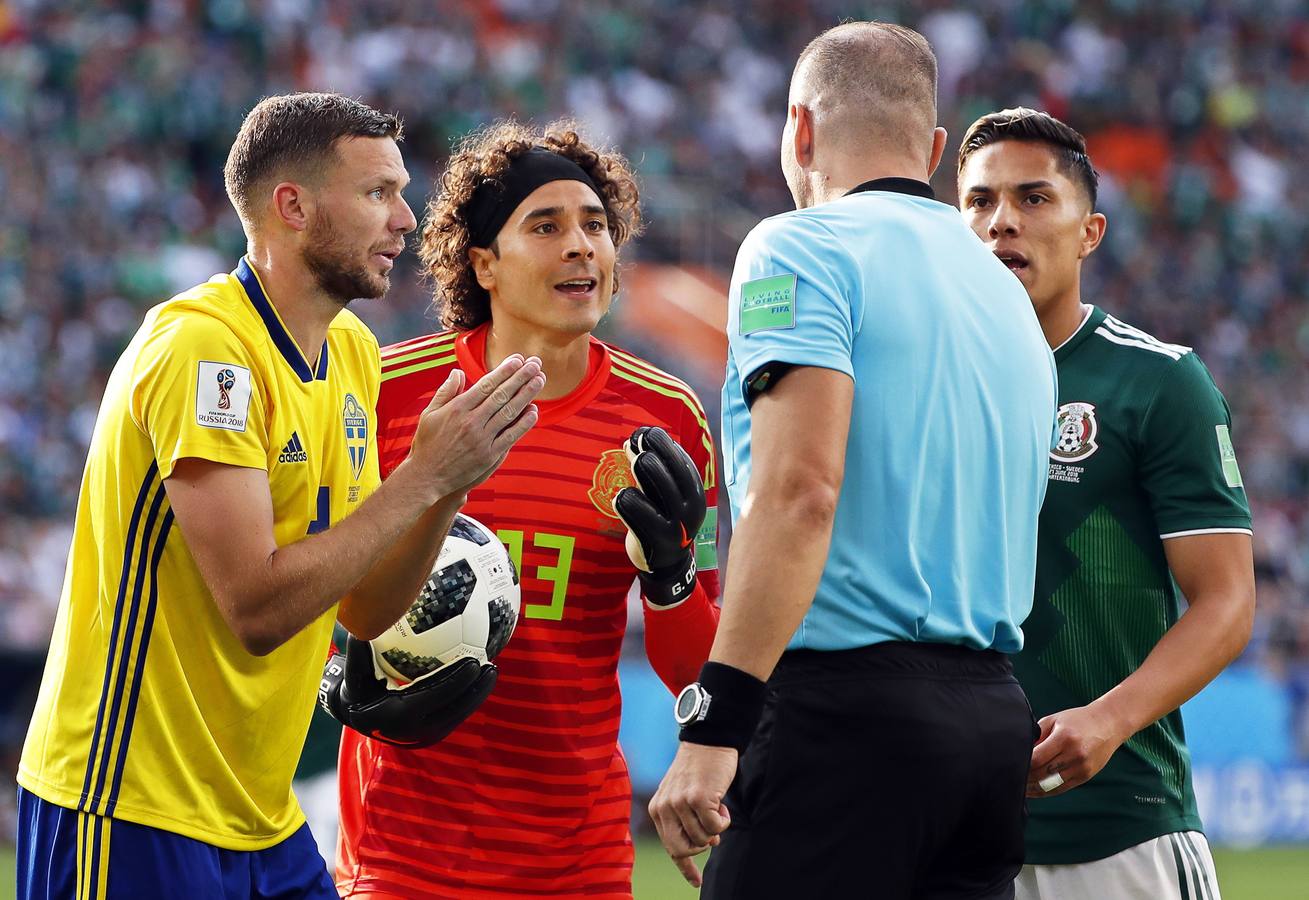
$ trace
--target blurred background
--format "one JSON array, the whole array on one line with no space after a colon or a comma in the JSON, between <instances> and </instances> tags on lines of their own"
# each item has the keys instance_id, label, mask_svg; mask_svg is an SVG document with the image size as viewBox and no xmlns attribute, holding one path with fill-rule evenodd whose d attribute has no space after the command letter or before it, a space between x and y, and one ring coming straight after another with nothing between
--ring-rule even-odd
<instances>
[{"instance_id":1,"label":"blurred background","mask_svg":"<svg viewBox=\"0 0 1309 900\"><path fill-rule=\"evenodd\" d=\"M0 715L0 767L13 773L60 590L84 453L108 372L149 306L236 264L244 239L223 190L221 164L244 113L263 95L298 90L338 90L405 117L411 205L418 211L454 139L499 115L539 121L568 114L631 158L641 179L648 231L627 255L628 280L602 335L690 380L717 421L726 280L740 239L761 218L790 208L777 150L791 65L810 37L845 18L876 18L911 25L929 36L940 60L940 119L953 141L934 183L940 197L954 202L953 153L966 126L981 113L1022 104L1049 111L1087 134L1110 224L1106 241L1087 266L1084 298L1168 341L1196 346L1232 405L1236 443L1255 518L1259 610L1254 638L1240 661L1186 708L1200 805L1228 898L1309 897L1309 370L1309 178L1309 13L1303 0L994 0L969 4L785 0L528 0L349 2L342 0L134 0L98 2L0 0L0 633L5 708ZM668 697L643 661L637 614L624 663L624 742L638 795L651 793L675 746ZM432 330L425 293L404 256L386 300L356 307L384 343ZM329 845L334 734L318 722L306 753L302 796ZM638 867L638 897L675 897L676 873L643 842ZM0 837L12 838L13 791L0 791ZM650 834L639 796L633 824Z\"/></svg>"}]
</instances>

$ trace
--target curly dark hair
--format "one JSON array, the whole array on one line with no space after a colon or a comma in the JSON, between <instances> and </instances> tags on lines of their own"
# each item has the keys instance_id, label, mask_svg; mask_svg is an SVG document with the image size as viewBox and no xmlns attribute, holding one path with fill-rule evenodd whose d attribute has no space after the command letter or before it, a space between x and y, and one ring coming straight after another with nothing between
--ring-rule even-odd
<instances>
[{"instance_id":1,"label":"curly dark hair","mask_svg":"<svg viewBox=\"0 0 1309 900\"><path fill-rule=\"evenodd\" d=\"M538 146L556 153L580 165L599 188L610 235L616 250L642 230L638 185L626 159L614 151L592 145L580 135L576 122L563 118L538 129L512 120L496 122L467 136L459 143L437 182L438 189L428 204L418 250L424 272L435 283L433 304L444 328L469 331L490 319L490 297L476 279L469 255L471 244L467 211L476 187L503 174L515 158ZM614 293L619 289L619 271L615 266Z\"/></svg>"}]
</instances>

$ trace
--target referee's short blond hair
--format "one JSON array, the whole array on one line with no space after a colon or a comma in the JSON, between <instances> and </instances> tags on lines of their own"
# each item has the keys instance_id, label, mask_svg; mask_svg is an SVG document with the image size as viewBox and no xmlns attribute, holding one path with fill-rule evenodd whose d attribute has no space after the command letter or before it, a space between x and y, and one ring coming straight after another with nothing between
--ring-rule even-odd
<instances>
[{"instance_id":1,"label":"referee's short blond hair","mask_svg":"<svg viewBox=\"0 0 1309 900\"><path fill-rule=\"evenodd\" d=\"M916 31L896 24L871 21L840 24L818 35L804 49L796 62L791 85L790 102L802 104L812 113L819 126L855 145L903 143L936 126L937 60L927 40Z\"/></svg>"}]
</instances>

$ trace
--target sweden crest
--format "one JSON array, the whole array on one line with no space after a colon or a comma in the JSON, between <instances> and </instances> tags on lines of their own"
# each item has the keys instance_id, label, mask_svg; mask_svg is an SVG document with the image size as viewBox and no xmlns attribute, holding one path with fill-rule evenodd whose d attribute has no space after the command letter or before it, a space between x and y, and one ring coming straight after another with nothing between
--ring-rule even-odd
<instances>
[{"instance_id":1,"label":"sweden crest","mask_svg":"<svg viewBox=\"0 0 1309 900\"><path fill-rule=\"evenodd\" d=\"M368 420L365 409L352 394L346 393L343 411L343 425L346 447L354 480L358 480L363 468L367 452Z\"/></svg>"}]
</instances>

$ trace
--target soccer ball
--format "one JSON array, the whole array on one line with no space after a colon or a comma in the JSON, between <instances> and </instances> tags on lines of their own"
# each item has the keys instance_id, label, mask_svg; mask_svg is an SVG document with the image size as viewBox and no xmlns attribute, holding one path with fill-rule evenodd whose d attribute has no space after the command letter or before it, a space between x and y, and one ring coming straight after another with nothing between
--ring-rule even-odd
<instances>
[{"instance_id":1,"label":"soccer ball","mask_svg":"<svg viewBox=\"0 0 1309 900\"><path fill-rule=\"evenodd\" d=\"M495 533L471 517L457 514L426 582L405 616L371 642L377 667L392 689L403 687L468 656L486 664L500 653L514 631L520 608L519 577L506 549Z\"/></svg>"}]
</instances>

